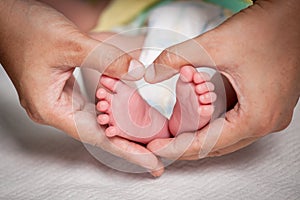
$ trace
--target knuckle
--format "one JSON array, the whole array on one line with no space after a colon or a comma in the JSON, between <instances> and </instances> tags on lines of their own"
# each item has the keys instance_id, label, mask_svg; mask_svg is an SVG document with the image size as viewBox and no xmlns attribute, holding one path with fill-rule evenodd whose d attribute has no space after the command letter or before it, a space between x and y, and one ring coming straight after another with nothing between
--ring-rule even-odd
<instances>
[{"instance_id":1,"label":"knuckle","mask_svg":"<svg viewBox=\"0 0 300 200\"><path fill-rule=\"evenodd\" d=\"M131 57L126 54L124 54L119 57L119 58L115 60L110 64L108 66L104 71L104 73L111 76L116 77L121 74L122 75L127 73L130 61L131 61ZM121 67L124 66L126 67Z\"/></svg>"},{"instance_id":2,"label":"knuckle","mask_svg":"<svg viewBox=\"0 0 300 200\"><path fill-rule=\"evenodd\" d=\"M30 119L36 123L43 124L45 124L41 117L38 113L30 111L31 110L26 110L27 113Z\"/></svg>"},{"instance_id":3,"label":"knuckle","mask_svg":"<svg viewBox=\"0 0 300 200\"><path fill-rule=\"evenodd\" d=\"M120 67L120 65L123 65L129 67L129 63L131 60L133 58L124 52L119 58L114 61L113 61L112 65L113 64Z\"/></svg>"},{"instance_id":4,"label":"knuckle","mask_svg":"<svg viewBox=\"0 0 300 200\"><path fill-rule=\"evenodd\" d=\"M25 100L21 99L20 102L21 105L25 110L29 118L34 122L40 124L46 124L46 121L43 116L47 116L47 114L42 111L44 109L39 109L35 106L27 103Z\"/></svg>"},{"instance_id":5,"label":"knuckle","mask_svg":"<svg viewBox=\"0 0 300 200\"><path fill-rule=\"evenodd\" d=\"M199 137L196 137L191 145L189 149L190 149L190 152L195 154L196 152L197 154L201 153L202 149L201 148L202 144L198 138Z\"/></svg>"},{"instance_id":6,"label":"knuckle","mask_svg":"<svg viewBox=\"0 0 300 200\"><path fill-rule=\"evenodd\" d=\"M171 60L175 59L173 58L176 58L176 55L169 50L167 49L163 50L163 51L156 60L155 63L157 64L161 64L165 65L169 63L170 63L172 62L170 61L175 62Z\"/></svg>"}]
</instances>

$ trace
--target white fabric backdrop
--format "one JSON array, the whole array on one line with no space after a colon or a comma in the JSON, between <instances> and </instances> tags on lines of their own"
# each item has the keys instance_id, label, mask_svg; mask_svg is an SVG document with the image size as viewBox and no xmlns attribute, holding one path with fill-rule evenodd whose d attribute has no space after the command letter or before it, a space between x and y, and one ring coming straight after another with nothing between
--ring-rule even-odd
<instances>
[{"instance_id":1,"label":"white fabric backdrop","mask_svg":"<svg viewBox=\"0 0 300 200\"><path fill-rule=\"evenodd\" d=\"M0 67L0 159L0 199L71 199L110 199L214 199L220 199L224 200L231 199L268 199L272 200L291 199L300 199L300 193L300 106L298 105L291 125L284 131L266 137L246 148L230 155L221 157L190 162L180 161L168 167L165 174L161 177L156 179L147 174L126 174L108 168L97 161L89 154L81 143L70 138L63 133L52 128L35 124L30 121L23 110L19 105L16 93L4 70Z\"/></svg>"}]
</instances>

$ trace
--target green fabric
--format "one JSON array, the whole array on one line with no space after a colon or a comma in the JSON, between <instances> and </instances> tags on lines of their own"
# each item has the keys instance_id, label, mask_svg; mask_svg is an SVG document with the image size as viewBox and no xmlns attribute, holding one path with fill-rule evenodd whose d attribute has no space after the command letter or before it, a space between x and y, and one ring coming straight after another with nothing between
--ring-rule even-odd
<instances>
[{"instance_id":1,"label":"green fabric","mask_svg":"<svg viewBox=\"0 0 300 200\"><path fill-rule=\"evenodd\" d=\"M244 0L204 0L204 1L216 4L228 9L235 13L238 12L252 4L248 2L250 1ZM92 4L100 0L87 0L90 1ZM173 1L171 0L161 0L164 2Z\"/></svg>"},{"instance_id":2,"label":"green fabric","mask_svg":"<svg viewBox=\"0 0 300 200\"><path fill-rule=\"evenodd\" d=\"M249 6L250 5L251 5L250 3L244 0L204 0L207 2L213 3L221 6L230 10L235 13L238 12L243 9Z\"/></svg>"},{"instance_id":3,"label":"green fabric","mask_svg":"<svg viewBox=\"0 0 300 200\"><path fill-rule=\"evenodd\" d=\"M236 13L243 9L247 8L248 6L252 4L250 0L203 0L206 2L218 5L231 11L234 13ZM137 18L135 22L136 23L140 26L146 21L148 16L149 12L154 7L160 6L176 0L160 0L160 1L142 12L141 13Z\"/></svg>"},{"instance_id":4,"label":"green fabric","mask_svg":"<svg viewBox=\"0 0 300 200\"><path fill-rule=\"evenodd\" d=\"M174 0L161 0L152 6L148 8L142 12L141 13L138 17L137 20L139 25L140 25L144 24L147 19L148 15L152 8L161 6L169 3L173 1Z\"/></svg>"}]
</instances>

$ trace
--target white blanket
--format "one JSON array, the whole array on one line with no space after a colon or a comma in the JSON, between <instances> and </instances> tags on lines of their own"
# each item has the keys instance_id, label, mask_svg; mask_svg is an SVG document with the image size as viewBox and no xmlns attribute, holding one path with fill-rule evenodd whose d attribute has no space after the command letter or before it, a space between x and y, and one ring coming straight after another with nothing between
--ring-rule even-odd
<instances>
[{"instance_id":1,"label":"white blanket","mask_svg":"<svg viewBox=\"0 0 300 200\"><path fill-rule=\"evenodd\" d=\"M16 92L1 66L0 69L0 144L1 148L0 155L0 199L15 199L20 200L35 199L39 200L56 199L74 200L79 199L99 199L103 200L124 199L211 199L215 200L244 199L265 199L276 200L300 198L300 112L300 104L296 109L293 121L287 129L279 133L269 135L250 146L233 154L217 158L206 159L197 161L184 161L176 162L167 168L165 174L161 177L156 179L147 174L127 174L113 170L98 162L90 155L81 143L70 138L63 133L52 128L35 124L31 122L19 104Z\"/></svg>"}]
</instances>

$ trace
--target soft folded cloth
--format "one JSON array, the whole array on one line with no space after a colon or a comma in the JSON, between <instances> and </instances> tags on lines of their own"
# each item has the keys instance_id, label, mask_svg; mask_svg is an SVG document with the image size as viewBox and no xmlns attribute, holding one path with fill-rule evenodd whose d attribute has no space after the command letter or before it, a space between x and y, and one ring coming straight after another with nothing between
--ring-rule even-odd
<instances>
[{"instance_id":1,"label":"soft folded cloth","mask_svg":"<svg viewBox=\"0 0 300 200\"><path fill-rule=\"evenodd\" d=\"M147 23L146 36L139 60L147 67L150 65L163 50L171 46L193 38L214 28L227 19L226 12L222 7L200 1L179 1L177 2L172 2L155 8L150 11ZM151 106L155 107L168 118L171 116L176 99L176 94L175 87L178 76L174 76L173 78L156 84L149 84L143 80L138 81L137 84L141 95ZM200 54L204 52L199 45L195 43L190 51ZM198 70L210 73L210 70L202 68ZM208 54L206 58L210 58Z\"/></svg>"},{"instance_id":2,"label":"soft folded cloth","mask_svg":"<svg viewBox=\"0 0 300 200\"><path fill-rule=\"evenodd\" d=\"M97 32L100 31L109 31L113 30L117 27L126 25L136 19L140 15L156 7L175 0L146 0L148 1L140 0L115 0L110 3L108 7L101 15L96 26L93 31ZM251 0L205 0L205 2L212 3L223 7L230 10L235 13L253 4ZM195 0L195 2L201 2L201 0Z\"/></svg>"},{"instance_id":3,"label":"soft folded cloth","mask_svg":"<svg viewBox=\"0 0 300 200\"><path fill-rule=\"evenodd\" d=\"M211 0L201 1L194 0L188 1L156 0L144 1L128 0L129 1L114 0L109 6L100 18L99 25L93 30L96 31L106 30L123 31L127 33L134 33L138 28L147 27L145 42L141 53L140 60L146 67L151 64L162 51L168 47L192 38L197 36L217 26L225 20L230 15L228 11L217 4L207 3ZM175 77L162 83L154 84L150 85L142 80L137 82L140 94L149 104L157 109L168 118L171 116L176 99L175 88L177 77ZM222 1L217 2L232 9L234 5L238 5L241 9L251 4L251 1L235 0L234 3L226 3ZM199 51L199 49L193 49L193 51ZM210 71L203 70L210 73Z\"/></svg>"},{"instance_id":4,"label":"soft folded cloth","mask_svg":"<svg viewBox=\"0 0 300 200\"><path fill-rule=\"evenodd\" d=\"M61 132L52 128L32 123L19 104L17 95L2 67L0 65L0 144L1 148L0 155L0 199L14 199L18 200L29 199L62 199L66 200L87 199L95 200L134 199L184 199L191 200L206 199L219 200L243 199L247 200L258 199L275 200L300 198L299 186L300 178L300 156L299 152L300 146L300 102L296 108L292 123L287 129L276 134L269 135L248 147L226 156L195 161L178 161L167 168L166 172L162 177L157 179L151 178L149 174L128 174L116 171L107 167L96 160L90 155L83 144L68 137Z\"/></svg>"},{"instance_id":5,"label":"soft folded cloth","mask_svg":"<svg viewBox=\"0 0 300 200\"><path fill-rule=\"evenodd\" d=\"M299 185L300 181L300 122L300 104L296 107L292 122L286 130L265 137L250 146L239 151L223 157L205 159L197 161L178 161L167 168L165 174L157 179L151 178L149 174L127 174L113 170L100 163L91 156L81 143L70 138L58 130L31 122L24 111L20 106L15 90L1 66L0 67L0 144L1 148L0 155L0 199L29 200L48 200L52 199L77 200L85 199L98 200L160 199L165 200L171 199L194 200L204 199L213 200L224 200L241 199L245 200L262 199L267 200L300 199Z\"/></svg>"}]
</instances>

